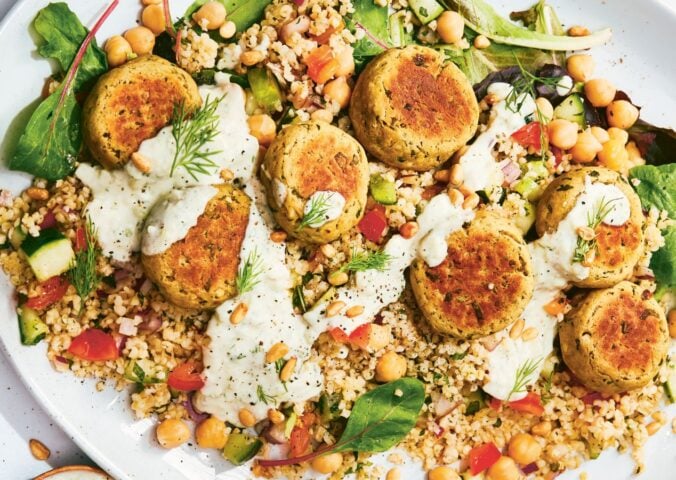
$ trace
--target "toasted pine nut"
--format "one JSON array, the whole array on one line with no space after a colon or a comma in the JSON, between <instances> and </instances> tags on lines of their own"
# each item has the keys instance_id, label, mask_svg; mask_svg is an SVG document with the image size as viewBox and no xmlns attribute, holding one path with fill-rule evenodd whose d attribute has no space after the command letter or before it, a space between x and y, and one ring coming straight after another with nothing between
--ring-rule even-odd
<instances>
[{"instance_id":1,"label":"toasted pine nut","mask_svg":"<svg viewBox=\"0 0 676 480\"><path fill-rule=\"evenodd\" d=\"M330 244L325 244L320 247L320 250L325 257L327 258L331 258L335 256L337 252L335 248Z\"/></svg>"},{"instance_id":2,"label":"toasted pine nut","mask_svg":"<svg viewBox=\"0 0 676 480\"><path fill-rule=\"evenodd\" d=\"M520 338L524 341L529 341L534 339L538 336L538 332L536 328L532 327L531 327L524 330Z\"/></svg>"},{"instance_id":3,"label":"toasted pine nut","mask_svg":"<svg viewBox=\"0 0 676 480\"><path fill-rule=\"evenodd\" d=\"M328 278L329 283L334 286L339 286L344 284L348 282L349 278L347 272L337 271L330 274Z\"/></svg>"},{"instance_id":4,"label":"toasted pine nut","mask_svg":"<svg viewBox=\"0 0 676 480\"><path fill-rule=\"evenodd\" d=\"M248 311L248 305L242 302L237 305L230 316L230 322L234 325L239 324L244 318Z\"/></svg>"},{"instance_id":5,"label":"toasted pine nut","mask_svg":"<svg viewBox=\"0 0 676 480\"><path fill-rule=\"evenodd\" d=\"M480 49L484 49L489 47L491 43L489 39L486 36L482 35L478 35L474 40L473 44L475 48Z\"/></svg>"},{"instance_id":6,"label":"toasted pine nut","mask_svg":"<svg viewBox=\"0 0 676 480\"><path fill-rule=\"evenodd\" d=\"M247 66L251 66L255 65L260 62L265 58L265 55L261 52L254 50L250 50L252 51L247 51L241 54L240 59L241 63Z\"/></svg>"},{"instance_id":7,"label":"toasted pine nut","mask_svg":"<svg viewBox=\"0 0 676 480\"><path fill-rule=\"evenodd\" d=\"M149 160L144 156L138 152L134 152L131 156L131 160L133 164L140 172L145 173L149 173L151 170L151 164Z\"/></svg>"},{"instance_id":8,"label":"toasted pine nut","mask_svg":"<svg viewBox=\"0 0 676 480\"><path fill-rule=\"evenodd\" d=\"M275 243L280 243L284 242L287 238L287 234L285 231L279 230L277 231L273 231L270 235L270 239Z\"/></svg>"},{"instance_id":9,"label":"toasted pine nut","mask_svg":"<svg viewBox=\"0 0 676 480\"><path fill-rule=\"evenodd\" d=\"M547 421L543 421L535 425L531 428L531 433L544 437L548 435L551 431L552 427L551 422Z\"/></svg>"},{"instance_id":10,"label":"toasted pine nut","mask_svg":"<svg viewBox=\"0 0 676 480\"><path fill-rule=\"evenodd\" d=\"M336 315L345 307L345 303L342 301L335 301L333 302L327 306L326 311L326 317L328 318L332 317Z\"/></svg>"},{"instance_id":11,"label":"toasted pine nut","mask_svg":"<svg viewBox=\"0 0 676 480\"><path fill-rule=\"evenodd\" d=\"M234 22L230 21L226 21L219 29L219 33L222 38L227 39L231 38L235 35L236 31L236 25Z\"/></svg>"},{"instance_id":12,"label":"toasted pine nut","mask_svg":"<svg viewBox=\"0 0 676 480\"><path fill-rule=\"evenodd\" d=\"M456 188L463 194L464 197L467 197L473 194L474 192L466 186L463 184Z\"/></svg>"},{"instance_id":13,"label":"toasted pine nut","mask_svg":"<svg viewBox=\"0 0 676 480\"><path fill-rule=\"evenodd\" d=\"M461 206L464 201L464 195L457 189L453 188L449 188L448 193L449 198L451 202L454 206L459 206L460 204Z\"/></svg>"},{"instance_id":14,"label":"toasted pine nut","mask_svg":"<svg viewBox=\"0 0 676 480\"><path fill-rule=\"evenodd\" d=\"M652 422L646 426L647 433L651 436L658 432L662 425L660 422L656 421Z\"/></svg>"},{"instance_id":15,"label":"toasted pine nut","mask_svg":"<svg viewBox=\"0 0 676 480\"><path fill-rule=\"evenodd\" d=\"M581 26L573 26L569 28L567 32L569 36L576 37L586 36L590 35L590 31L587 27Z\"/></svg>"},{"instance_id":16,"label":"toasted pine nut","mask_svg":"<svg viewBox=\"0 0 676 480\"><path fill-rule=\"evenodd\" d=\"M578 236L584 240L589 241L594 239L596 235L594 230L590 227L586 226L581 226L576 229L576 234L577 232Z\"/></svg>"},{"instance_id":17,"label":"toasted pine nut","mask_svg":"<svg viewBox=\"0 0 676 480\"><path fill-rule=\"evenodd\" d=\"M29 448L34 458L41 461L45 461L50 457L51 453L50 451L43 443L36 439L29 439Z\"/></svg>"},{"instance_id":18,"label":"toasted pine nut","mask_svg":"<svg viewBox=\"0 0 676 480\"><path fill-rule=\"evenodd\" d=\"M416 235L419 229L418 223L414 221L409 221L411 222L407 222L400 226L399 232L405 239L409 239Z\"/></svg>"},{"instance_id":19,"label":"toasted pine nut","mask_svg":"<svg viewBox=\"0 0 676 480\"><path fill-rule=\"evenodd\" d=\"M285 421L285 416L283 413L276 409L269 409L267 415L269 420L274 424L279 424Z\"/></svg>"},{"instance_id":20,"label":"toasted pine nut","mask_svg":"<svg viewBox=\"0 0 676 480\"><path fill-rule=\"evenodd\" d=\"M463 167L459 164L455 164L450 168L449 175L449 183L455 186L459 186L463 183L464 177Z\"/></svg>"},{"instance_id":21,"label":"toasted pine nut","mask_svg":"<svg viewBox=\"0 0 676 480\"><path fill-rule=\"evenodd\" d=\"M47 189L36 187L29 187L26 191L26 195L33 200L43 201L49 199L49 193Z\"/></svg>"},{"instance_id":22,"label":"toasted pine nut","mask_svg":"<svg viewBox=\"0 0 676 480\"><path fill-rule=\"evenodd\" d=\"M435 172L433 177L435 181L444 183L448 183L449 181L449 177L450 173L448 169L442 169L444 170L439 170Z\"/></svg>"},{"instance_id":23,"label":"toasted pine nut","mask_svg":"<svg viewBox=\"0 0 676 480\"><path fill-rule=\"evenodd\" d=\"M253 427L256 423L256 419L253 413L249 410L243 407L238 413L238 417L242 425L246 427Z\"/></svg>"},{"instance_id":24,"label":"toasted pine nut","mask_svg":"<svg viewBox=\"0 0 676 480\"><path fill-rule=\"evenodd\" d=\"M228 169L222 169L220 173L220 177L225 181L230 181L234 179L234 172Z\"/></svg>"},{"instance_id":25,"label":"toasted pine nut","mask_svg":"<svg viewBox=\"0 0 676 480\"><path fill-rule=\"evenodd\" d=\"M357 305L350 307L345 313L345 314L348 318L352 318L361 315L364 311L364 307L361 305Z\"/></svg>"},{"instance_id":26,"label":"toasted pine nut","mask_svg":"<svg viewBox=\"0 0 676 480\"><path fill-rule=\"evenodd\" d=\"M475 208L479 205L480 201L480 197L475 193L473 193L468 196L464 200L462 205L463 209L469 210Z\"/></svg>"},{"instance_id":27,"label":"toasted pine nut","mask_svg":"<svg viewBox=\"0 0 676 480\"><path fill-rule=\"evenodd\" d=\"M277 342L270 348L266 354L265 359L267 363L277 362L276 361L284 357L289 351L288 346L283 342Z\"/></svg>"},{"instance_id":28,"label":"toasted pine nut","mask_svg":"<svg viewBox=\"0 0 676 480\"><path fill-rule=\"evenodd\" d=\"M663 424L666 423L666 417L663 411L656 411L651 415L654 420L658 422Z\"/></svg>"},{"instance_id":29,"label":"toasted pine nut","mask_svg":"<svg viewBox=\"0 0 676 480\"><path fill-rule=\"evenodd\" d=\"M591 249L585 254L582 262L581 262L583 266L588 267L592 266L593 262L594 262L596 253L594 249Z\"/></svg>"},{"instance_id":30,"label":"toasted pine nut","mask_svg":"<svg viewBox=\"0 0 676 480\"><path fill-rule=\"evenodd\" d=\"M297 362L297 357L291 357L284 365L280 373L280 381L285 382L289 380L295 369Z\"/></svg>"},{"instance_id":31,"label":"toasted pine nut","mask_svg":"<svg viewBox=\"0 0 676 480\"><path fill-rule=\"evenodd\" d=\"M511 329L510 330L509 335L511 339L515 339L519 337L523 331L525 325L525 321L522 319L518 319L513 325Z\"/></svg>"}]
</instances>

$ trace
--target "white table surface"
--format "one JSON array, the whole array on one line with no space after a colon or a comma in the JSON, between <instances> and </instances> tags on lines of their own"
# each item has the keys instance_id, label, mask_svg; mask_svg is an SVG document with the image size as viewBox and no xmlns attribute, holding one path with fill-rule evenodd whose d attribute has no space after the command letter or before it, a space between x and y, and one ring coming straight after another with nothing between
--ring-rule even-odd
<instances>
[{"instance_id":1,"label":"white table surface","mask_svg":"<svg viewBox=\"0 0 676 480\"><path fill-rule=\"evenodd\" d=\"M0 349L0 480L28 480L41 473L55 467L74 464L92 464L88 458L58 426L49 417L30 395ZM51 457L45 462L34 459L28 448L28 442L33 437L43 442L51 451ZM17 0L0 0L0 18L4 17L6 13ZM672 8L676 8L676 0L660 0Z\"/></svg>"}]
</instances>

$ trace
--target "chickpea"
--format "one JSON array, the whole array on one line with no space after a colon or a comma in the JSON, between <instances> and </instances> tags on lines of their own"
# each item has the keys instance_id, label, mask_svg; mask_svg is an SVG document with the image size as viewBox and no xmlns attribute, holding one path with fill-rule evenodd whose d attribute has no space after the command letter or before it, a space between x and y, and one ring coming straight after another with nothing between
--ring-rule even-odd
<instances>
[{"instance_id":1,"label":"chickpea","mask_svg":"<svg viewBox=\"0 0 676 480\"><path fill-rule=\"evenodd\" d=\"M444 43L451 44L457 43L463 38L464 32L464 21L461 15L453 11L446 11L441 14L437 20L437 32Z\"/></svg>"},{"instance_id":2,"label":"chickpea","mask_svg":"<svg viewBox=\"0 0 676 480\"><path fill-rule=\"evenodd\" d=\"M640 150L634 141L630 141L626 144L625 149L627 150L629 161L632 167L645 164L645 159L642 158L642 155Z\"/></svg>"},{"instance_id":3,"label":"chickpea","mask_svg":"<svg viewBox=\"0 0 676 480\"><path fill-rule=\"evenodd\" d=\"M228 437L225 423L214 417L209 417L197 426L195 432L196 443L202 448L207 448L222 449L226 444Z\"/></svg>"},{"instance_id":4,"label":"chickpea","mask_svg":"<svg viewBox=\"0 0 676 480\"><path fill-rule=\"evenodd\" d=\"M567 120L561 119L553 119L548 125L548 133L551 144L563 150L567 150L571 148L576 144L578 135L578 125Z\"/></svg>"},{"instance_id":5,"label":"chickpea","mask_svg":"<svg viewBox=\"0 0 676 480\"><path fill-rule=\"evenodd\" d=\"M618 100L610 103L607 108L606 112L606 116L608 123L611 127L615 127L623 129L629 129L638 120L639 114L638 108L626 100Z\"/></svg>"},{"instance_id":6,"label":"chickpea","mask_svg":"<svg viewBox=\"0 0 676 480\"><path fill-rule=\"evenodd\" d=\"M541 445L537 442L533 436L527 433L520 433L513 436L509 443L508 452L509 456L518 463L522 465L527 465L534 462L540 458L542 451Z\"/></svg>"},{"instance_id":7,"label":"chickpea","mask_svg":"<svg viewBox=\"0 0 676 480\"><path fill-rule=\"evenodd\" d=\"M594 126L590 128L592 133L598 141L602 144L606 142L610 139L610 137L607 131L602 128L597 126Z\"/></svg>"},{"instance_id":8,"label":"chickpea","mask_svg":"<svg viewBox=\"0 0 676 480\"><path fill-rule=\"evenodd\" d=\"M336 102L342 110L347 107L349 103L351 95L351 89L346 80L345 77L339 77L327 83L324 88L323 92L325 99Z\"/></svg>"},{"instance_id":9,"label":"chickpea","mask_svg":"<svg viewBox=\"0 0 676 480\"><path fill-rule=\"evenodd\" d=\"M322 121L328 123L332 123L333 119L333 114L329 110L325 109L320 109L315 111L310 114L310 118L315 121Z\"/></svg>"},{"instance_id":10,"label":"chickpea","mask_svg":"<svg viewBox=\"0 0 676 480\"><path fill-rule=\"evenodd\" d=\"M624 145L628 142L629 138L628 132L620 128L612 127L607 130L608 136L610 140L616 140Z\"/></svg>"},{"instance_id":11,"label":"chickpea","mask_svg":"<svg viewBox=\"0 0 676 480\"><path fill-rule=\"evenodd\" d=\"M190 430L187 424L179 419L171 418L165 420L158 425L156 429L156 437L161 446L168 449L174 448L186 442L190 437Z\"/></svg>"},{"instance_id":12,"label":"chickpea","mask_svg":"<svg viewBox=\"0 0 676 480\"><path fill-rule=\"evenodd\" d=\"M546 98L542 97L538 97L535 101L537 109L540 113L545 121L550 121L553 117L553 113L554 109L550 101Z\"/></svg>"},{"instance_id":13,"label":"chickpea","mask_svg":"<svg viewBox=\"0 0 676 480\"><path fill-rule=\"evenodd\" d=\"M616 89L612 83L604 79L599 78L597 79L593 79L586 82L584 88L585 94L587 98L594 107L606 107L613 101L616 94Z\"/></svg>"},{"instance_id":14,"label":"chickpea","mask_svg":"<svg viewBox=\"0 0 676 480\"><path fill-rule=\"evenodd\" d=\"M261 145L269 145L274 139L276 135L276 125L272 117L266 114L257 114L259 115L254 115L248 118L248 124L251 135L255 137Z\"/></svg>"},{"instance_id":15,"label":"chickpea","mask_svg":"<svg viewBox=\"0 0 676 480\"><path fill-rule=\"evenodd\" d=\"M488 48L491 44L490 40L487 37L483 35L478 35L474 40L473 44L475 48L479 49L483 49Z\"/></svg>"},{"instance_id":16,"label":"chickpea","mask_svg":"<svg viewBox=\"0 0 676 480\"><path fill-rule=\"evenodd\" d=\"M166 28L164 12L162 5L156 4L152 4L143 9L141 21L142 20L142 25L148 28L156 35L158 35L163 32Z\"/></svg>"},{"instance_id":17,"label":"chickpea","mask_svg":"<svg viewBox=\"0 0 676 480\"><path fill-rule=\"evenodd\" d=\"M439 466L429 471L427 476L428 480L459 480L460 477L455 470L448 466Z\"/></svg>"},{"instance_id":18,"label":"chickpea","mask_svg":"<svg viewBox=\"0 0 676 480\"><path fill-rule=\"evenodd\" d=\"M376 373L375 377L377 381L385 383L399 379L405 375L407 368L407 363L405 358L392 351L389 351L379 358L376 365Z\"/></svg>"},{"instance_id":19,"label":"chickpea","mask_svg":"<svg viewBox=\"0 0 676 480\"><path fill-rule=\"evenodd\" d=\"M108 63L110 67L116 67L125 63L133 53L132 49L128 41L120 35L109 38L106 42L104 48L107 57Z\"/></svg>"},{"instance_id":20,"label":"chickpea","mask_svg":"<svg viewBox=\"0 0 676 480\"><path fill-rule=\"evenodd\" d=\"M288 45L294 34L297 33L302 36L304 34L309 30L311 21L309 17L305 15L300 15L295 19L283 25L280 29L279 34L280 38L284 43Z\"/></svg>"},{"instance_id":21,"label":"chickpea","mask_svg":"<svg viewBox=\"0 0 676 480\"><path fill-rule=\"evenodd\" d=\"M336 72L336 77L346 77L350 76L354 74L355 68L355 64L353 54L354 48L347 46L340 50L336 56L336 58L339 64L339 68Z\"/></svg>"},{"instance_id":22,"label":"chickpea","mask_svg":"<svg viewBox=\"0 0 676 480\"><path fill-rule=\"evenodd\" d=\"M620 141L612 139L603 144L602 150L598 154L598 158L601 164L615 171L622 172L626 170L628 166L629 155L622 142Z\"/></svg>"},{"instance_id":23,"label":"chickpea","mask_svg":"<svg viewBox=\"0 0 676 480\"><path fill-rule=\"evenodd\" d=\"M317 472L321 474L326 474L333 473L339 469L343 461L343 457L341 453L332 453L316 457L311 463L312 468Z\"/></svg>"},{"instance_id":24,"label":"chickpea","mask_svg":"<svg viewBox=\"0 0 676 480\"><path fill-rule=\"evenodd\" d=\"M579 54L568 57L566 65L568 72L575 81L582 82L586 82L592 75L595 67L595 63L591 55Z\"/></svg>"},{"instance_id":25,"label":"chickpea","mask_svg":"<svg viewBox=\"0 0 676 480\"><path fill-rule=\"evenodd\" d=\"M146 6L149 5L154 4L158 4L162 3L162 0L142 0L142 4Z\"/></svg>"},{"instance_id":26,"label":"chickpea","mask_svg":"<svg viewBox=\"0 0 676 480\"><path fill-rule=\"evenodd\" d=\"M512 458L505 456L501 456L487 471L487 478L490 480L519 480L522 476L515 462Z\"/></svg>"},{"instance_id":27,"label":"chickpea","mask_svg":"<svg viewBox=\"0 0 676 480\"><path fill-rule=\"evenodd\" d=\"M124 37L129 44L133 52L138 55L143 55L152 53L155 43L155 34L149 29L143 26L139 26L128 30L124 33Z\"/></svg>"},{"instance_id":28,"label":"chickpea","mask_svg":"<svg viewBox=\"0 0 676 480\"><path fill-rule=\"evenodd\" d=\"M668 320L669 332L672 339L676 339L676 308L669 310L668 316Z\"/></svg>"},{"instance_id":29,"label":"chickpea","mask_svg":"<svg viewBox=\"0 0 676 480\"><path fill-rule=\"evenodd\" d=\"M577 142L571 150L573 161L580 163L589 163L593 161L598 153L602 150L602 145L592 133L591 129L587 129L578 135Z\"/></svg>"},{"instance_id":30,"label":"chickpea","mask_svg":"<svg viewBox=\"0 0 676 480\"><path fill-rule=\"evenodd\" d=\"M193 20L200 26L209 30L219 29L226 21L226 10L224 5L217 1L209 1L200 7L192 16Z\"/></svg>"}]
</instances>

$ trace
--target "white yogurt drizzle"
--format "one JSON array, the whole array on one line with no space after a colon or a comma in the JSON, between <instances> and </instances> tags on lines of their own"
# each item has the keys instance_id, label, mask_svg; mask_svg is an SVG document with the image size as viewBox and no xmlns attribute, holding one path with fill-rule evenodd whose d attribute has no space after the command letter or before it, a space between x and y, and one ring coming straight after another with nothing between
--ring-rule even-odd
<instances>
[{"instance_id":1,"label":"white yogurt drizzle","mask_svg":"<svg viewBox=\"0 0 676 480\"><path fill-rule=\"evenodd\" d=\"M557 331L559 318L545 313L544 307L570 286L570 282L582 280L589 276L589 268L573 261L578 236L577 229L588 225L588 215L592 215L600 209L600 204L612 201L609 206L610 210L603 220L605 224L619 226L627 222L630 216L630 204L623 192L617 186L594 182L588 175L585 179L584 192L579 196L573 208L552 233L547 233L537 240L528 245L531 256L535 278L535 289L532 298L521 316L525 322L524 330L531 327L537 329L538 335L535 339L528 341L509 338L509 328L496 334L499 344L488 356L488 381L482 389L497 399L514 401L523 398L526 394L525 390L516 393L512 392L516 379L516 373L526 362L537 363L537 367L526 383L530 385L536 382L547 358L553 350L553 342Z\"/></svg>"},{"instance_id":2,"label":"white yogurt drizzle","mask_svg":"<svg viewBox=\"0 0 676 480\"><path fill-rule=\"evenodd\" d=\"M329 191L317 191L308 198L305 204L303 213L307 216L314 208L318 208L317 205L322 205L320 214L316 220L308 223L308 226L312 228L318 228L333 220L339 218L342 213L346 203L345 199L339 192Z\"/></svg>"}]
</instances>

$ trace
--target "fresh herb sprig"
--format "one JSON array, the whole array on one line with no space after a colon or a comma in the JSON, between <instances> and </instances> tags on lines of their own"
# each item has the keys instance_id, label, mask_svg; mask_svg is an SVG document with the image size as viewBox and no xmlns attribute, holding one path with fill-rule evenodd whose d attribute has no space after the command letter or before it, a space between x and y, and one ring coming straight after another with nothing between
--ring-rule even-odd
<instances>
[{"instance_id":1,"label":"fresh herb sprig","mask_svg":"<svg viewBox=\"0 0 676 480\"><path fill-rule=\"evenodd\" d=\"M257 397L259 401L267 405L270 403L274 403L276 400L274 396L266 393L263 388L262 385L258 385L257 390Z\"/></svg>"},{"instance_id":2,"label":"fresh herb sprig","mask_svg":"<svg viewBox=\"0 0 676 480\"><path fill-rule=\"evenodd\" d=\"M175 170L182 166L196 181L198 174L205 175L210 174L219 167L212 157L222 152L209 150L204 147L209 143L214 140L218 134L219 117L216 111L223 97L212 99L208 96L203 105L191 116L190 112L186 110L184 101L175 105L172 120L172 134L176 144L176 151L171 165L170 176L174 174Z\"/></svg>"},{"instance_id":3,"label":"fresh herb sprig","mask_svg":"<svg viewBox=\"0 0 676 480\"><path fill-rule=\"evenodd\" d=\"M68 273L68 277L70 282L74 287L79 297L84 302L100 281L100 276L97 272L97 259L101 250L96 244L96 230L90 219L87 219L84 229L84 236L85 244L75 254L75 258L72 266Z\"/></svg>"},{"instance_id":4,"label":"fresh herb sprig","mask_svg":"<svg viewBox=\"0 0 676 480\"><path fill-rule=\"evenodd\" d=\"M546 378L542 388L541 399L543 404L548 403L552 398L551 389L553 384L553 380L554 370L552 370Z\"/></svg>"},{"instance_id":5,"label":"fresh herb sprig","mask_svg":"<svg viewBox=\"0 0 676 480\"><path fill-rule=\"evenodd\" d=\"M241 295L252 290L260 281L260 276L262 275L264 265L261 257L255 248L247 257L243 264L239 268L236 280L236 287L239 295Z\"/></svg>"},{"instance_id":6,"label":"fresh herb sprig","mask_svg":"<svg viewBox=\"0 0 676 480\"><path fill-rule=\"evenodd\" d=\"M538 359L530 359L525 361L516 371L514 384L507 397L506 401L509 401L512 396L516 394L525 393L527 384L531 381L533 376L542 362L542 358Z\"/></svg>"},{"instance_id":7,"label":"fresh herb sprig","mask_svg":"<svg viewBox=\"0 0 676 480\"><path fill-rule=\"evenodd\" d=\"M312 227L318 224L325 219L331 206L330 197L331 193L322 192L312 197L309 201L309 207L300 222L296 230L301 230L307 227Z\"/></svg>"},{"instance_id":8,"label":"fresh herb sprig","mask_svg":"<svg viewBox=\"0 0 676 480\"><path fill-rule=\"evenodd\" d=\"M350 261L340 268L340 271L345 272L358 272L375 269L376 270L381 271L385 270L392 259L392 256L381 250L373 252L358 252L353 249Z\"/></svg>"},{"instance_id":9,"label":"fresh herb sprig","mask_svg":"<svg viewBox=\"0 0 676 480\"><path fill-rule=\"evenodd\" d=\"M592 212L588 212L587 217L587 227L594 231L603 222L606 217L614 208L611 204L619 199L617 198L605 201L605 197L603 197L597 208ZM576 245L573 255L572 263L580 263L584 262L589 252L597 248L597 243L595 235L592 239L586 239L578 234Z\"/></svg>"}]
</instances>

